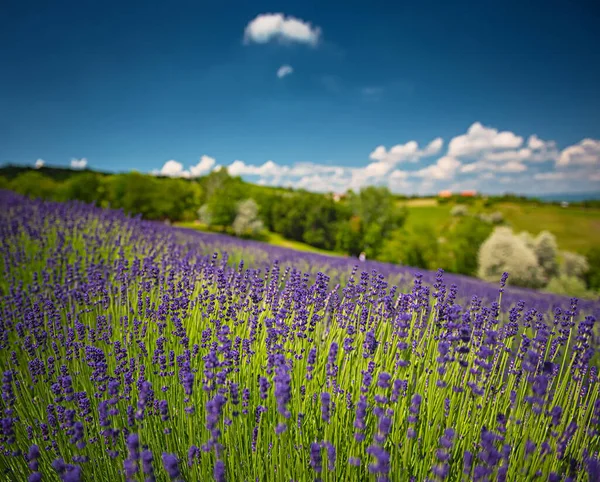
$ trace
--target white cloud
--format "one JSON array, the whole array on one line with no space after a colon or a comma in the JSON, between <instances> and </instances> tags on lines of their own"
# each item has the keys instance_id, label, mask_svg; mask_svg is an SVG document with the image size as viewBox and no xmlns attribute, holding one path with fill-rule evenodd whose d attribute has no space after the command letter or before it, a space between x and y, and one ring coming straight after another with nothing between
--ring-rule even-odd
<instances>
[{"instance_id":1,"label":"white cloud","mask_svg":"<svg viewBox=\"0 0 600 482\"><path fill-rule=\"evenodd\" d=\"M207 155L203 155L200 159L198 164L190 167L190 173L191 177L197 177L201 175L210 171L216 163L215 159Z\"/></svg>"},{"instance_id":2,"label":"white cloud","mask_svg":"<svg viewBox=\"0 0 600 482\"><path fill-rule=\"evenodd\" d=\"M460 168L460 173L470 173L484 171L507 172L523 172L529 168L519 160L510 160L507 162L502 163L496 162L491 162L482 160L464 165Z\"/></svg>"},{"instance_id":3,"label":"white cloud","mask_svg":"<svg viewBox=\"0 0 600 482\"><path fill-rule=\"evenodd\" d=\"M545 142L540 139L534 134L529 137L527 144L530 149L535 150L541 149L545 147Z\"/></svg>"},{"instance_id":4,"label":"white cloud","mask_svg":"<svg viewBox=\"0 0 600 482\"><path fill-rule=\"evenodd\" d=\"M371 160L387 163L393 165L403 162L418 162L421 158L435 155L439 153L443 145L443 140L438 137L432 141L422 150L420 150L417 142L413 140L403 144L398 144L390 148L389 151L382 145L376 147L369 156Z\"/></svg>"},{"instance_id":5,"label":"white cloud","mask_svg":"<svg viewBox=\"0 0 600 482\"><path fill-rule=\"evenodd\" d=\"M417 171L416 175L420 177L429 178L439 180L448 179L452 179L461 165L461 162L452 156L445 156L437 160L437 162L418 171Z\"/></svg>"},{"instance_id":6,"label":"white cloud","mask_svg":"<svg viewBox=\"0 0 600 482\"><path fill-rule=\"evenodd\" d=\"M189 177L189 172L185 171L183 167L183 164L177 161L173 160L168 160L163 166L159 172L161 176L178 177Z\"/></svg>"},{"instance_id":7,"label":"white cloud","mask_svg":"<svg viewBox=\"0 0 600 482\"><path fill-rule=\"evenodd\" d=\"M585 167L580 167L574 170L564 170L545 172L537 173L534 175L534 179L544 181L578 181L576 182L588 181L595 182L600 181L600 171L595 170L591 171Z\"/></svg>"},{"instance_id":8,"label":"white cloud","mask_svg":"<svg viewBox=\"0 0 600 482\"><path fill-rule=\"evenodd\" d=\"M533 176L537 180L561 180L566 179L568 173L566 172L550 171L552 172L537 173Z\"/></svg>"},{"instance_id":9,"label":"white cloud","mask_svg":"<svg viewBox=\"0 0 600 482\"><path fill-rule=\"evenodd\" d=\"M37 159L34 165L35 165L35 168L38 169L44 166L45 165L45 161L44 160L40 158L41 159Z\"/></svg>"},{"instance_id":10,"label":"white cloud","mask_svg":"<svg viewBox=\"0 0 600 482\"><path fill-rule=\"evenodd\" d=\"M527 170L527 166L517 161L510 161L505 164L501 165L497 170L499 172L522 172Z\"/></svg>"},{"instance_id":11,"label":"white cloud","mask_svg":"<svg viewBox=\"0 0 600 482\"><path fill-rule=\"evenodd\" d=\"M70 164L71 168L76 169L85 169L87 165L87 160L86 158L76 159L75 158L71 160Z\"/></svg>"},{"instance_id":12,"label":"white cloud","mask_svg":"<svg viewBox=\"0 0 600 482\"><path fill-rule=\"evenodd\" d=\"M562 151L557 162L557 166L582 165L593 166L600 164L600 140L596 140L587 138L577 144L566 148Z\"/></svg>"},{"instance_id":13,"label":"white cloud","mask_svg":"<svg viewBox=\"0 0 600 482\"><path fill-rule=\"evenodd\" d=\"M422 157L427 157L437 155L441 150L443 146L443 140L440 136L430 142L422 152Z\"/></svg>"},{"instance_id":14,"label":"white cloud","mask_svg":"<svg viewBox=\"0 0 600 482\"><path fill-rule=\"evenodd\" d=\"M198 177L212 170L216 170L220 166L215 166L215 159L204 154L196 165L190 166L189 170L184 169L183 164L175 160L168 160L159 171L152 171L153 174L158 175L172 177L176 177L191 178Z\"/></svg>"},{"instance_id":15,"label":"white cloud","mask_svg":"<svg viewBox=\"0 0 600 482\"><path fill-rule=\"evenodd\" d=\"M387 148L382 145L376 146L362 166L326 163L304 162L282 164L269 160L261 164L251 164L239 159L224 165L231 175L246 177L250 180L264 185L296 187L309 190L341 192L351 189L356 190L368 185L384 185L395 191L426 193L446 188L450 185L497 193L499 184L515 184L510 189L520 189L526 192L540 192L552 183L561 183L561 189L570 190L594 189L600 179L600 172L597 168L600 158L600 140L585 139L578 144L568 147L561 152L554 141L542 140L534 134L525 139L509 131L502 132L475 122L465 134L454 138L444 150L444 141L438 137L422 147L414 140ZM182 163L172 160L167 162L157 174L181 177L193 177L222 168L210 156L202 156L197 164L186 170ZM545 172L550 164L534 164L553 161L561 169ZM438 156L434 162L429 161L418 167L413 164L431 156ZM400 171L399 164L407 167ZM455 157L451 152L458 153Z\"/></svg>"},{"instance_id":16,"label":"white cloud","mask_svg":"<svg viewBox=\"0 0 600 482\"><path fill-rule=\"evenodd\" d=\"M523 143L523 138L508 131L503 131L499 132L497 129L483 126L480 122L476 122L469 127L466 134L455 137L450 141L447 155L455 157L472 157L487 151L491 151L499 149L518 149Z\"/></svg>"},{"instance_id":17,"label":"white cloud","mask_svg":"<svg viewBox=\"0 0 600 482\"><path fill-rule=\"evenodd\" d=\"M252 42L264 44L272 40L277 40L281 42L294 42L303 43L315 46L318 42L321 35L321 29L318 27L314 27L308 22L289 16L286 17L283 13L268 13L259 15L246 26L244 36L244 41L248 43Z\"/></svg>"},{"instance_id":18,"label":"white cloud","mask_svg":"<svg viewBox=\"0 0 600 482\"><path fill-rule=\"evenodd\" d=\"M277 71L277 77L281 79L288 75L292 74L294 71L292 67L288 65L282 65Z\"/></svg>"}]
</instances>

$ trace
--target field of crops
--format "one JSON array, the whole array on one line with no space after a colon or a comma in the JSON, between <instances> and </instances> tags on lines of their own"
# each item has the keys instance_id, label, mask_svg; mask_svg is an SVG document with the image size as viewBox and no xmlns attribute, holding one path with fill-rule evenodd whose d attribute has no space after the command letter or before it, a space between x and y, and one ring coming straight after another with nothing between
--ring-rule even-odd
<instances>
[{"instance_id":1,"label":"field of crops","mask_svg":"<svg viewBox=\"0 0 600 482\"><path fill-rule=\"evenodd\" d=\"M0 190L0 254L2 261L0 316L0 481L311 481L316 480L439 481L600 480L600 404L595 319L600 313L599 302L583 302L504 286L505 278L492 285L468 278L367 261L354 267L356 260L296 251L129 218L119 212L99 209L83 204L33 201Z\"/></svg>"}]
</instances>

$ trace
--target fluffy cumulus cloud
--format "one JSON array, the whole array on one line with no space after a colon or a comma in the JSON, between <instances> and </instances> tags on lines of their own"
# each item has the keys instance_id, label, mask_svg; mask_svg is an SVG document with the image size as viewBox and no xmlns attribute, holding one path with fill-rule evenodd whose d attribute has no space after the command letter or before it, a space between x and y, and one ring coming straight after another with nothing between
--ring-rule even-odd
<instances>
[{"instance_id":1,"label":"fluffy cumulus cloud","mask_svg":"<svg viewBox=\"0 0 600 482\"><path fill-rule=\"evenodd\" d=\"M294 71L292 67L288 65L282 65L277 71L277 77L281 79L293 73L293 71Z\"/></svg>"},{"instance_id":2,"label":"fluffy cumulus cloud","mask_svg":"<svg viewBox=\"0 0 600 482\"><path fill-rule=\"evenodd\" d=\"M44 160L40 158L41 159L37 159L34 165L35 165L35 168L38 169L44 166L45 165L45 161Z\"/></svg>"},{"instance_id":3,"label":"fluffy cumulus cloud","mask_svg":"<svg viewBox=\"0 0 600 482\"><path fill-rule=\"evenodd\" d=\"M587 138L577 144L566 148L561 153L557 163L558 166L600 166L600 140L596 140Z\"/></svg>"},{"instance_id":4,"label":"fluffy cumulus cloud","mask_svg":"<svg viewBox=\"0 0 600 482\"><path fill-rule=\"evenodd\" d=\"M192 178L207 174L210 170L215 169L216 162L214 158L203 154L197 164L191 166L188 170L184 169L184 165L176 160L170 160L165 163L161 169L157 171L153 171L153 174L170 177L177 177Z\"/></svg>"},{"instance_id":5,"label":"fluffy cumulus cloud","mask_svg":"<svg viewBox=\"0 0 600 482\"><path fill-rule=\"evenodd\" d=\"M523 138L509 131L500 131L494 128L484 126L480 122L476 122L469 127L466 134L455 137L450 141L448 149L448 155L455 157L472 157L482 153L496 150L517 149L523 144Z\"/></svg>"},{"instance_id":6,"label":"fluffy cumulus cloud","mask_svg":"<svg viewBox=\"0 0 600 482\"><path fill-rule=\"evenodd\" d=\"M88 162L86 158L75 159L75 158L71 160L70 164L71 168L76 169L85 169L87 166Z\"/></svg>"},{"instance_id":7,"label":"fluffy cumulus cloud","mask_svg":"<svg viewBox=\"0 0 600 482\"><path fill-rule=\"evenodd\" d=\"M244 41L247 43L256 43L263 44L275 40L284 43L289 43L293 42L306 44L316 46L321 36L321 28L310 25L312 24L292 16L286 16L282 13L268 13L259 15L255 18L246 26L244 34Z\"/></svg>"},{"instance_id":8,"label":"fluffy cumulus cloud","mask_svg":"<svg viewBox=\"0 0 600 482\"><path fill-rule=\"evenodd\" d=\"M448 155L441 158L434 164L428 166L416 172L419 177L437 180L448 180L453 179L455 174L461 165L461 162L454 157Z\"/></svg>"}]
</instances>

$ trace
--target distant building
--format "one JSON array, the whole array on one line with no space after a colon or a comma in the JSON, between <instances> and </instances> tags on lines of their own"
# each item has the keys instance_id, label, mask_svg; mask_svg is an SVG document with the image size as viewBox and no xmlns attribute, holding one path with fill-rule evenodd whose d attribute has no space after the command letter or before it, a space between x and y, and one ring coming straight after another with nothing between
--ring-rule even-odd
<instances>
[{"instance_id":1,"label":"distant building","mask_svg":"<svg viewBox=\"0 0 600 482\"><path fill-rule=\"evenodd\" d=\"M443 190L438 193L438 197L444 198L448 198L452 196L452 192L449 190Z\"/></svg>"},{"instance_id":2,"label":"distant building","mask_svg":"<svg viewBox=\"0 0 600 482\"><path fill-rule=\"evenodd\" d=\"M459 194L463 197L474 197L477 195L477 191L473 190L466 190L464 191L463 191Z\"/></svg>"},{"instance_id":3,"label":"distant building","mask_svg":"<svg viewBox=\"0 0 600 482\"><path fill-rule=\"evenodd\" d=\"M566 208L569 206L569 203L565 201L562 201L561 203L561 207Z\"/></svg>"}]
</instances>

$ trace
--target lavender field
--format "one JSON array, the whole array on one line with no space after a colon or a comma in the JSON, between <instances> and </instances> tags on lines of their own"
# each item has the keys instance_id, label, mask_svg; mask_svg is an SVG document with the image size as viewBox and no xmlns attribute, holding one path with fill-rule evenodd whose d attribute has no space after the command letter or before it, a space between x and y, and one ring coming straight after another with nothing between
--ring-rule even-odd
<instances>
[{"instance_id":1,"label":"lavender field","mask_svg":"<svg viewBox=\"0 0 600 482\"><path fill-rule=\"evenodd\" d=\"M600 480L600 410L596 318L600 313L599 302L573 300L506 286L504 277L496 286L470 278L415 270L381 263L298 252L237 239L174 228L82 204L35 201L1 190L0 367L1 376L0 481L309 481L318 480L437 481Z\"/></svg>"}]
</instances>

